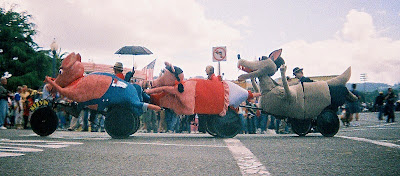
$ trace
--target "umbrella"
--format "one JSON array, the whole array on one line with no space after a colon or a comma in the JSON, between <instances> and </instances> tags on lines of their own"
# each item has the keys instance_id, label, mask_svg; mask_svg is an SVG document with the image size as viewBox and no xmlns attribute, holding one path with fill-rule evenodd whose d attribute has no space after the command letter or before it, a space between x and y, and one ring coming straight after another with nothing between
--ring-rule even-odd
<instances>
[{"instance_id":1,"label":"umbrella","mask_svg":"<svg viewBox=\"0 0 400 176\"><path fill-rule=\"evenodd\" d=\"M145 47L139 46L125 46L121 48L116 52L115 53L115 54L132 55L146 55L153 54L150 50Z\"/></svg>"},{"instance_id":2,"label":"umbrella","mask_svg":"<svg viewBox=\"0 0 400 176\"><path fill-rule=\"evenodd\" d=\"M150 50L145 47L141 46L125 46L119 49L119 50L115 52L115 54L128 55L148 55L153 54ZM129 73L129 75L125 76L130 78L128 80L133 76L134 72L134 65L131 73ZM134 59L133 60L134 62Z\"/></svg>"}]
</instances>

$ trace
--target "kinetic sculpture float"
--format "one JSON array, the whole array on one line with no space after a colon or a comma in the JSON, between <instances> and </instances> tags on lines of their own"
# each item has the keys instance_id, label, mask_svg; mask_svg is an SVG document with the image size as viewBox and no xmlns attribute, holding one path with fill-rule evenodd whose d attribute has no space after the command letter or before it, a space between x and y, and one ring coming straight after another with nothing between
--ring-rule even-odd
<instances>
[{"instance_id":1,"label":"kinetic sculpture float","mask_svg":"<svg viewBox=\"0 0 400 176\"><path fill-rule=\"evenodd\" d=\"M145 90L146 93L150 94L151 99L151 103L167 108L172 109L177 115L190 115L197 114L207 120L206 127L208 133L214 136L221 137L232 137L238 134L241 129L241 123L238 114L231 107L237 108L241 102L253 97L252 93L233 83L234 82L216 80L194 79L184 80L183 70L166 62L165 64L166 68L161 76L152 82L152 89Z\"/></svg>"},{"instance_id":2,"label":"kinetic sculpture float","mask_svg":"<svg viewBox=\"0 0 400 176\"><path fill-rule=\"evenodd\" d=\"M350 67L342 74L337 77L327 81L308 82L300 83L295 85L289 86L285 76L286 68L284 61L281 57L282 48L271 53L268 57L264 56L258 61L247 61L239 58L238 67L248 73L239 76L239 80L251 79L258 78L261 91L261 104L262 110L269 114L273 115L277 118L289 118L293 131L300 136L306 135L312 127L312 121L316 121L317 128L322 135L327 136L333 136L338 132L340 124L336 114L338 107L342 105L347 101L354 101L358 99L344 86L351 76L351 69ZM280 67L282 82L283 86L275 82L271 77L278 69Z\"/></svg>"},{"instance_id":3,"label":"kinetic sculpture float","mask_svg":"<svg viewBox=\"0 0 400 176\"><path fill-rule=\"evenodd\" d=\"M108 134L114 138L125 138L137 131L140 123L138 118L147 108L159 111L160 107L146 103L141 101L142 91L136 88L132 85L118 78L114 75L106 73L94 73L84 76L84 67L81 61L81 55L72 53L63 60L60 70L60 73L54 81L50 78L46 77L45 81L48 82L47 88L60 93L60 94L77 103L67 104L67 109L71 110L76 117L83 108L88 108L96 110L106 116L105 123L105 128ZM33 109L34 111L31 122L33 131L42 136L46 136L54 132L57 127L57 123L53 123L57 117L50 106L55 105L66 105L65 103L53 103L47 100L43 100L37 103L38 107Z\"/></svg>"}]
</instances>

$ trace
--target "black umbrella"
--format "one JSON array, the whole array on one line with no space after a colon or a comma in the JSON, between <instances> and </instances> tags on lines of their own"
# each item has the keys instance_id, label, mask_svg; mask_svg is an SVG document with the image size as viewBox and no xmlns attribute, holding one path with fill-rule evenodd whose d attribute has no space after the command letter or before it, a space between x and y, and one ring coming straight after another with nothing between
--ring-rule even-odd
<instances>
[{"instance_id":1,"label":"black umbrella","mask_svg":"<svg viewBox=\"0 0 400 176\"><path fill-rule=\"evenodd\" d=\"M119 50L115 52L115 54L132 55L146 55L153 54L150 50L145 47L139 46L125 46L119 49Z\"/></svg>"},{"instance_id":2,"label":"black umbrella","mask_svg":"<svg viewBox=\"0 0 400 176\"><path fill-rule=\"evenodd\" d=\"M145 47L141 46L125 46L119 49L119 50L115 52L115 54L128 55L148 55L153 54L150 50ZM125 80L129 81L130 79L133 75L135 73L134 66L133 67L132 72L128 72L125 77ZM134 59L133 60L134 62Z\"/></svg>"}]
</instances>

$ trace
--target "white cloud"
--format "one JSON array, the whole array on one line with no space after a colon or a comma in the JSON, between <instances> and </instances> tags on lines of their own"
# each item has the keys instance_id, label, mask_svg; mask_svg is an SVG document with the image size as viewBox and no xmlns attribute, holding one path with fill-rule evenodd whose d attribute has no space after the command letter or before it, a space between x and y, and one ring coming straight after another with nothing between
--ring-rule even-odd
<instances>
[{"instance_id":1,"label":"white cloud","mask_svg":"<svg viewBox=\"0 0 400 176\"><path fill-rule=\"evenodd\" d=\"M26 10L33 16L39 32L35 40L41 47L48 48L55 36L59 45L64 51L81 53L84 61L91 60L98 63L114 64L115 61L121 61L130 68L132 64L132 56L118 56L113 53L121 47L127 45L143 45L155 54L147 56L135 56L135 61L139 69L155 58L158 58L154 75L162 68L164 61L168 61L183 68L187 77L201 75L205 75L204 68L211 63L211 47L216 46L227 46L227 55L228 61L220 63L222 70L228 79L236 79L241 72L236 68L236 53L248 51L253 52L253 49L242 45L246 39L242 36L252 35L263 36L248 30L253 28L251 23L252 17L244 15L235 22L228 22L207 18L204 7L193 0L174 0L170 1L156 0L149 1L141 0L124 0L108 1L104 0L94 1L84 0L52 1L50 6L48 1L44 0L31 1L27 0L10 0L6 2L17 2L20 6L21 11ZM288 66L288 75L292 74L290 70L297 66L304 67L306 76L329 75L341 74L348 66L352 66L353 74L350 82L359 82L359 74L367 73L369 82L383 82L391 84L400 82L400 73L398 68L400 64L400 41L382 37L382 32L376 30L371 15L362 11L350 10L341 29L329 39L320 41L310 42L306 39L293 41L282 45L284 58ZM289 35L285 33L280 33L281 39L290 40ZM217 62L211 64L217 67ZM270 48L271 52L277 48Z\"/></svg>"},{"instance_id":2,"label":"white cloud","mask_svg":"<svg viewBox=\"0 0 400 176\"><path fill-rule=\"evenodd\" d=\"M53 1L49 9L49 2L44 0L37 1L18 1L22 9L27 11L34 16L34 21L37 25L39 32L35 40L41 47L48 48L54 37L63 51L80 52L84 61L90 59L98 63L112 64L117 60L122 60L128 65L132 65L131 56L118 56L113 53L121 47L127 45L138 45L145 46L155 54L148 56L135 56L135 61L140 69L154 58L160 59L156 66L156 71L162 67L162 60L183 65L194 60L203 61L201 65L211 61L211 47L221 45L233 45L242 40L240 32L222 21L205 18L203 6L192 0L177 0L167 1L159 0L147 1L143 0L87 1L76 0L60 1ZM203 74L204 70L202 67L200 73Z\"/></svg>"},{"instance_id":3,"label":"white cloud","mask_svg":"<svg viewBox=\"0 0 400 176\"><path fill-rule=\"evenodd\" d=\"M369 82L382 82L391 84L400 83L400 78L396 75L400 75L400 41L395 41L388 38L378 36L369 14L355 10L351 10L347 16L347 20L335 39L320 41L309 43L303 40L297 41L293 41L283 45L283 55L289 68L292 69L297 66L304 67L305 74L309 76L330 75L334 75L342 73L348 66L352 66L352 76L350 82L360 82L359 75L362 73L367 73Z\"/></svg>"},{"instance_id":4,"label":"white cloud","mask_svg":"<svg viewBox=\"0 0 400 176\"><path fill-rule=\"evenodd\" d=\"M241 16L243 17L237 20L233 23L234 25L241 26L249 27L250 25L250 17L248 16Z\"/></svg>"},{"instance_id":5,"label":"white cloud","mask_svg":"<svg viewBox=\"0 0 400 176\"><path fill-rule=\"evenodd\" d=\"M343 28L341 32L343 36L344 39L347 39L352 41L356 41L368 39L372 37L375 33L375 27L373 26L373 22L372 17L368 14L364 12L358 12L358 11L354 9L350 11L346 17L346 21Z\"/></svg>"}]
</instances>

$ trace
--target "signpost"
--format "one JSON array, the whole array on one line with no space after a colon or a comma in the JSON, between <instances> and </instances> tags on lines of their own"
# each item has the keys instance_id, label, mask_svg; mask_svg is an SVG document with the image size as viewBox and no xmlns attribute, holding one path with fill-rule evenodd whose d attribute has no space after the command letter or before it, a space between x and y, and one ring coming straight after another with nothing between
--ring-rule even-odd
<instances>
[{"instance_id":1,"label":"signpost","mask_svg":"<svg viewBox=\"0 0 400 176\"><path fill-rule=\"evenodd\" d=\"M220 47L214 47L212 48L213 62L218 62L218 75L222 75L220 73L220 61L226 61L226 46L222 46Z\"/></svg>"}]
</instances>

